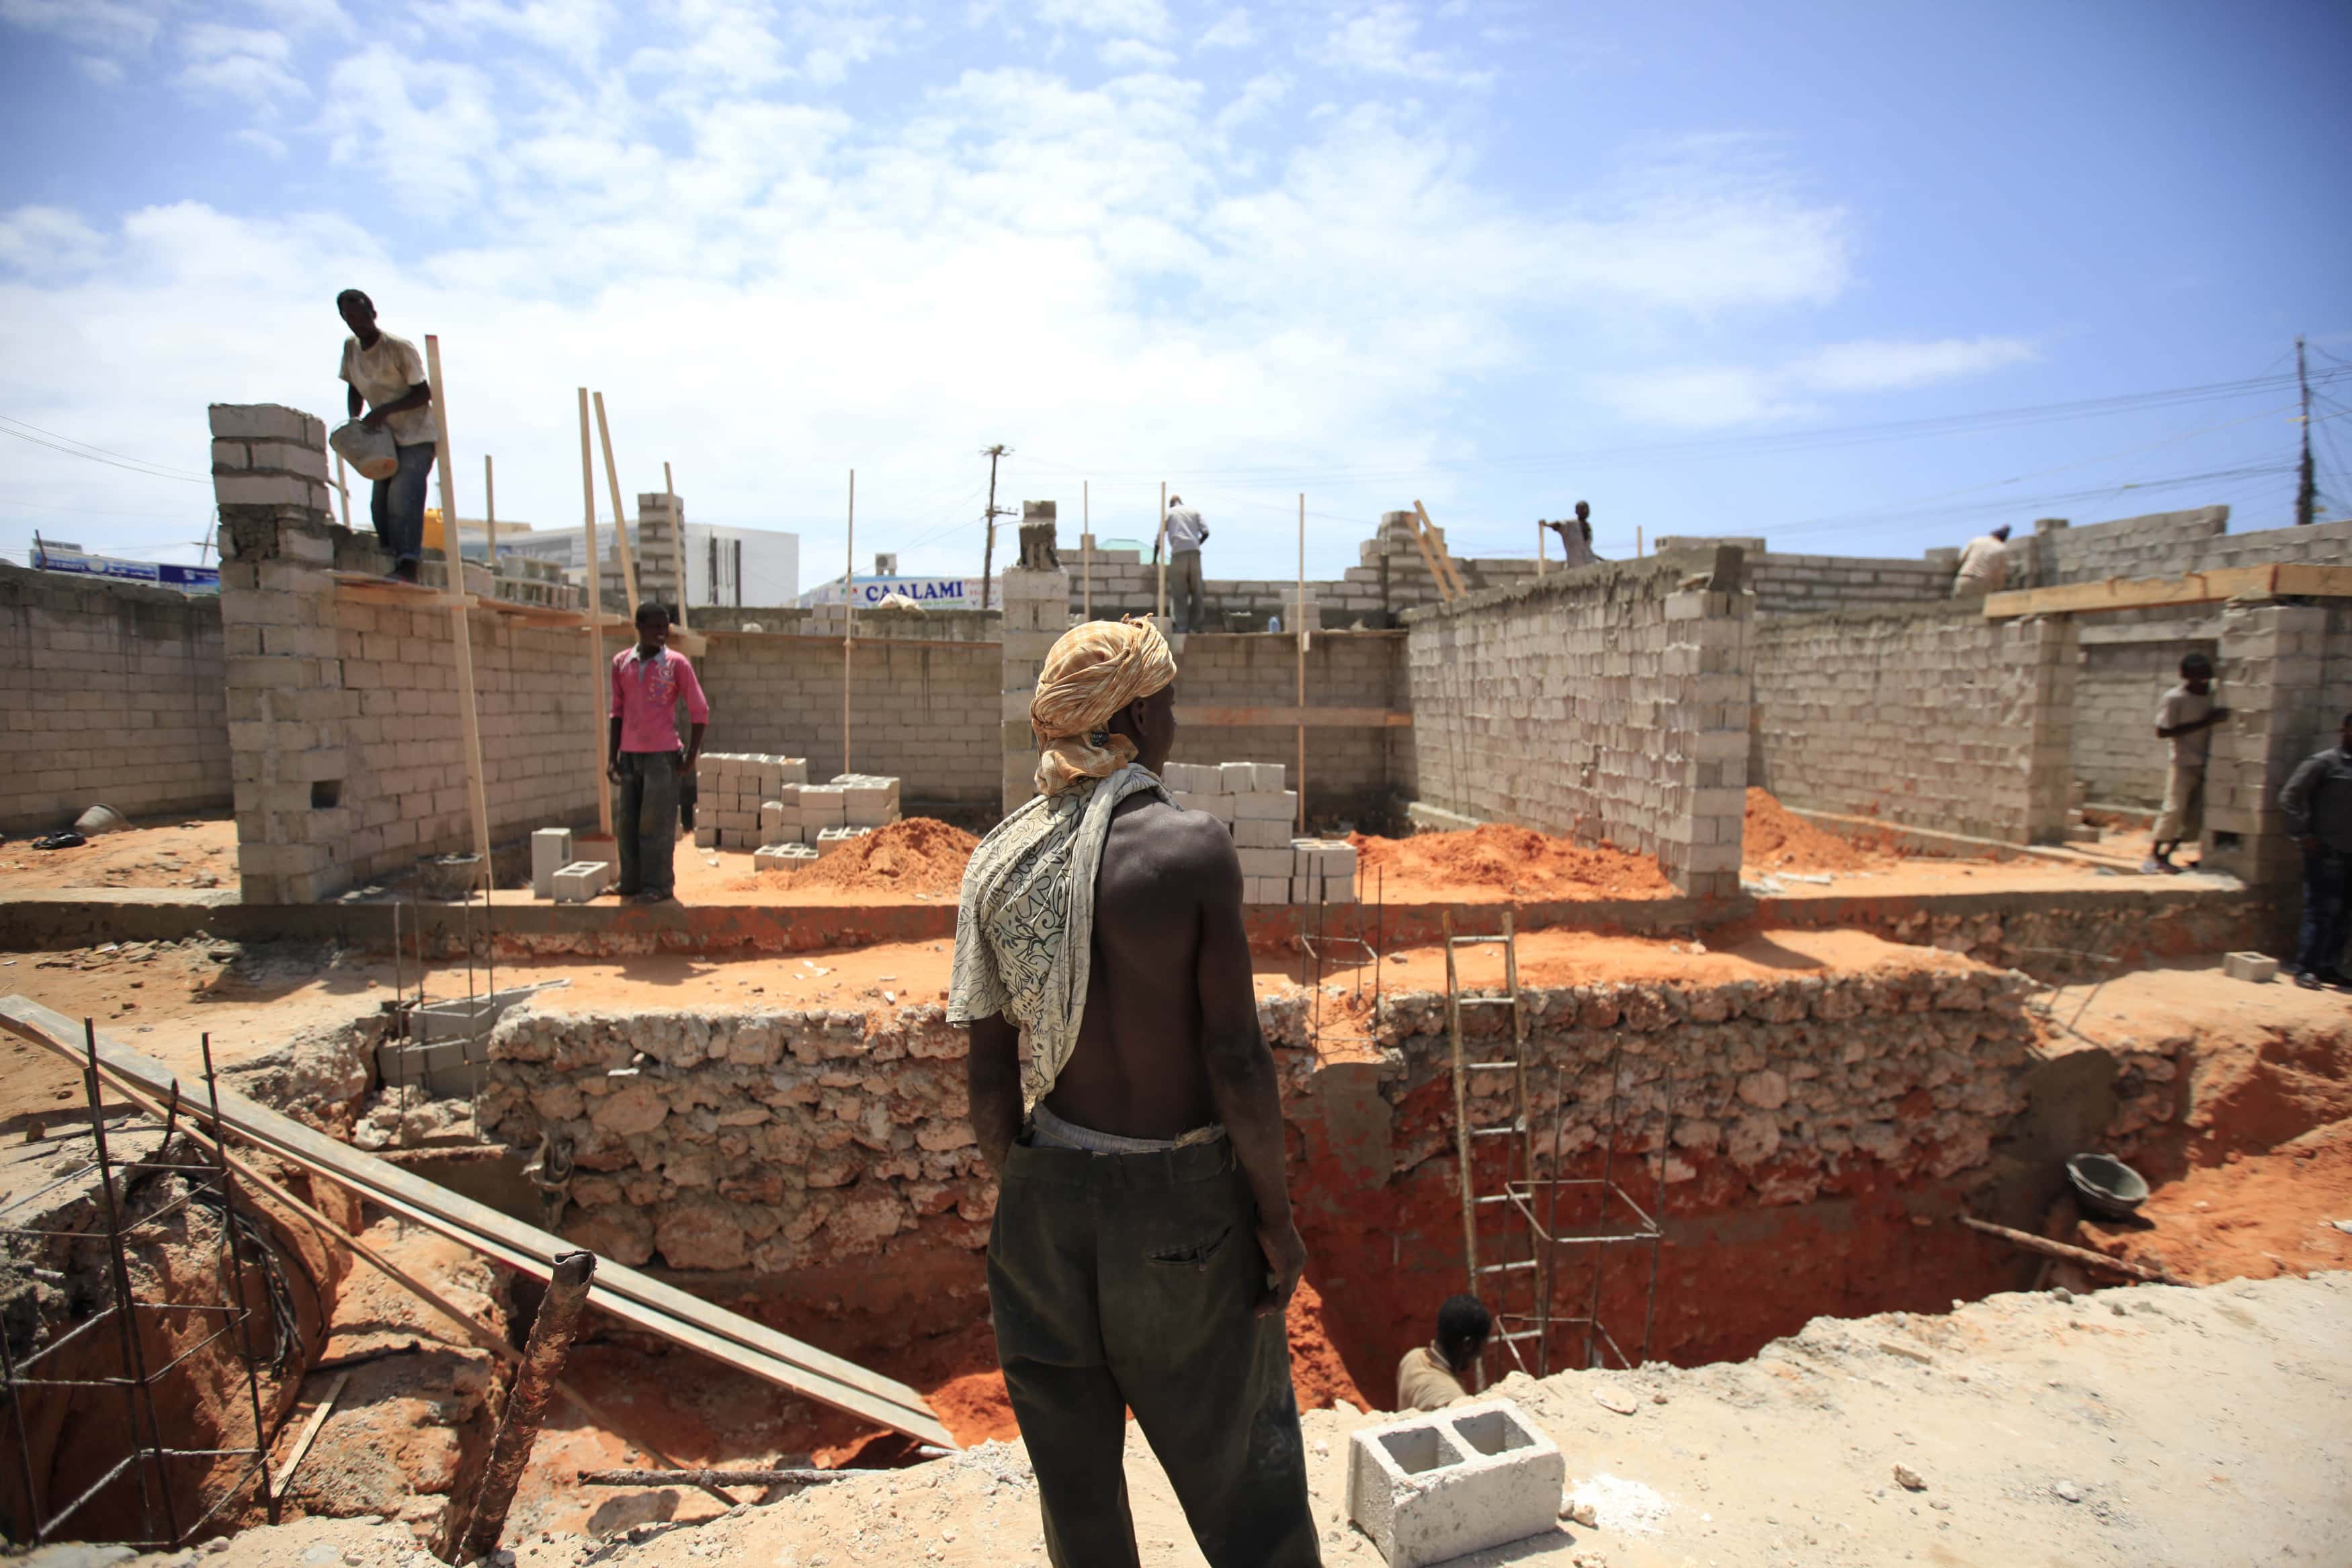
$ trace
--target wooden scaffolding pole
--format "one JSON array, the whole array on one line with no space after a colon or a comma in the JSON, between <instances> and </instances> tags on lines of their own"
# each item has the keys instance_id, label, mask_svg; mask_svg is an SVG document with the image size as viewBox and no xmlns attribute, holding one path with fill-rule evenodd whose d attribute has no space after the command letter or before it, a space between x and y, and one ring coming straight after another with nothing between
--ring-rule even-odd
<instances>
[{"instance_id":1,"label":"wooden scaffolding pole","mask_svg":"<svg viewBox=\"0 0 2352 1568\"><path fill-rule=\"evenodd\" d=\"M592 775L594 779L601 834L609 839L614 833L614 803L606 754L610 697L603 645L600 563L597 551L593 465L588 389L577 389L585 525L583 559L586 562L587 622L584 631L590 701Z\"/></svg>"},{"instance_id":2,"label":"wooden scaffolding pole","mask_svg":"<svg viewBox=\"0 0 2352 1568\"><path fill-rule=\"evenodd\" d=\"M1536 575L1539 580L1546 575L1547 551L1545 536L1546 525L1539 519L1535 526L1538 543Z\"/></svg>"},{"instance_id":3,"label":"wooden scaffolding pole","mask_svg":"<svg viewBox=\"0 0 2352 1568\"><path fill-rule=\"evenodd\" d=\"M460 534L454 496L446 383L440 361L436 334L426 334L425 346L437 442L436 465L447 570L456 580L447 586L454 598L449 611L457 679L461 727L467 779L467 797L481 883L486 894L493 886L490 840L471 642Z\"/></svg>"},{"instance_id":4,"label":"wooden scaffolding pole","mask_svg":"<svg viewBox=\"0 0 2352 1568\"><path fill-rule=\"evenodd\" d=\"M494 481L491 454L485 453L484 457L485 483L486 538L487 558L491 583L490 595L497 597L498 560L498 535L495 518Z\"/></svg>"},{"instance_id":5,"label":"wooden scaffolding pole","mask_svg":"<svg viewBox=\"0 0 2352 1568\"><path fill-rule=\"evenodd\" d=\"M1090 481L1082 481L1082 619L1091 622L1091 559L1092 541L1090 525Z\"/></svg>"},{"instance_id":6,"label":"wooden scaffolding pole","mask_svg":"<svg viewBox=\"0 0 2352 1568\"><path fill-rule=\"evenodd\" d=\"M1298 497L1298 587L1295 618L1297 639L1297 703L1300 716L1297 730L1297 769L1294 786L1297 802L1297 831L1303 836L1307 830L1306 735L1305 711L1307 705L1307 657L1308 636L1306 604L1306 517L1303 492Z\"/></svg>"},{"instance_id":7,"label":"wooden scaffolding pole","mask_svg":"<svg viewBox=\"0 0 2352 1568\"><path fill-rule=\"evenodd\" d=\"M336 453L337 487L341 495L342 525L347 531L351 530L350 500L347 468L341 454Z\"/></svg>"},{"instance_id":8,"label":"wooden scaffolding pole","mask_svg":"<svg viewBox=\"0 0 2352 1568\"><path fill-rule=\"evenodd\" d=\"M615 553L621 564L630 618L633 623L641 603L633 548L628 537L627 517L618 480L602 391L593 393L596 422L614 516Z\"/></svg>"},{"instance_id":9,"label":"wooden scaffolding pole","mask_svg":"<svg viewBox=\"0 0 2352 1568\"><path fill-rule=\"evenodd\" d=\"M1167 484L1162 480L1160 494L1160 513L1155 556L1158 570L1158 584L1156 597L1156 616L1165 619L1167 612Z\"/></svg>"},{"instance_id":10,"label":"wooden scaffolding pole","mask_svg":"<svg viewBox=\"0 0 2352 1568\"><path fill-rule=\"evenodd\" d=\"M851 771L851 677L854 651L855 607L854 570L855 557L855 468L849 470L848 486L847 537L845 555L843 713L844 746L842 770L845 775Z\"/></svg>"},{"instance_id":11,"label":"wooden scaffolding pole","mask_svg":"<svg viewBox=\"0 0 2352 1568\"><path fill-rule=\"evenodd\" d=\"M687 601L688 598L686 558L683 544L683 526L677 501L670 464L666 460L663 465L665 483L665 494L668 503L677 602L673 608L677 624L681 631L689 630Z\"/></svg>"}]
</instances>

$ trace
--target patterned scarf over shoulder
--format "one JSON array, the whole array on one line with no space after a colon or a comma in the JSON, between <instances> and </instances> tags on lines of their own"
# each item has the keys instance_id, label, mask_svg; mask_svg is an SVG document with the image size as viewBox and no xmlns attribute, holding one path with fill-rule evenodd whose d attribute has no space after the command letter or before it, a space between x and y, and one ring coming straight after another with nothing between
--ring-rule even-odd
<instances>
[{"instance_id":1,"label":"patterned scarf over shoulder","mask_svg":"<svg viewBox=\"0 0 2352 1568\"><path fill-rule=\"evenodd\" d=\"M1033 1106L1050 1092L1079 1037L1090 962L1095 883L1114 808L1132 793L1165 790L1156 776L1133 763L1133 743L1103 728L1121 708L1173 683L1176 666L1164 641L1148 621L1076 627L1055 644L1044 667L1030 715L1043 749L1035 780L1041 794L1008 816L976 849L962 882L948 1018L965 1024L1002 1013L1022 1029L1029 1051L1021 1069L1024 1106Z\"/></svg>"}]
</instances>

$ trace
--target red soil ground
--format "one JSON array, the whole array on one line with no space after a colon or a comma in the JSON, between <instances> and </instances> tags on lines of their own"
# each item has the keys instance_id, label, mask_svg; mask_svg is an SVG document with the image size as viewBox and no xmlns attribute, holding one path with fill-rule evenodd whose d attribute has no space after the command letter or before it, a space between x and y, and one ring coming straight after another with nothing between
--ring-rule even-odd
<instances>
[{"instance_id":1,"label":"red soil ground","mask_svg":"<svg viewBox=\"0 0 2352 1568\"><path fill-rule=\"evenodd\" d=\"M885 826L803 867L766 875L764 885L866 891L883 894L953 894L959 890L965 867L979 841L972 834L929 818L910 818ZM755 891L764 883L756 878L730 884L736 891Z\"/></svg>"},{"instance_id":2,"label":"red soil ground","mask_svg":"<svg viewBox=\"0 0 2352 1568\"><path fill-rule=\"evenodd\" d=\"M1365 894L1369 898L1373 873L1383 873L1388 901L1442 900L1460 891L1488 898L1497 894L1540 900L1666 898L1675 889L1652 859L1605 846L1587 847L1527 829L1490 824L1465 831L1427 833L1399 841L1355 833L1349 840L1358 849Z\"/></svg>"},{"instance_id":3,"label":"red soil ground","mask_svg":"<svg viewBox=\"0 0 2352 1568\"><path fill-rule=\"evenodd\" d=\"M1812 824L1786 809L1767 789L1750 786L1746 796L1743 861L1746 867L1762 870L1841 871L1857 869L1883 862L1890 857L1872 852Z\"/></svg>"}]
</instances>

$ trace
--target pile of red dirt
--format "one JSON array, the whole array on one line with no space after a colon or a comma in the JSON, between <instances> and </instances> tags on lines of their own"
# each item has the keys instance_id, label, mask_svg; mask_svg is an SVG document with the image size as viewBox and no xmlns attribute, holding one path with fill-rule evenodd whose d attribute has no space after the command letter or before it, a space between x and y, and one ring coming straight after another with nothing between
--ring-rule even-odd
<instances>
[{"instance_id":1,"label":"pile of red dirt","mask_svg":"<svg viewBox=\"0 0 2352 1568\"><path fill-rule=\"evenodd\" d=\"M2352 1119L2319 1126L2263 1154L2232 1151L2218 1165L2192 1169L2179 1180L2158 1185L2138 1213L2142 1225L2084 1221L2084 1240L2095 1249L2168 1270L2191 1284L2210 1284L2241 1277L2259 1279L2343 1269L2352 1264L2352 1239L2334 1222L2352 1213Z\"/></svg>"},{"instance_id":2,"label":"pile of red dirt","mask_svg":"<svg viewBox=\"0 0 2352 1568\"><path fill-rule=\"evenodd\" d=\"M794 886L822 885L887 892L951 894L959 890L967 862L979 841L973 835L935 819L910 817L852 840L818 862L791 873Z\"/></svg>"},{"instance_id":3,"label":"pile of red dirt","mask_svg":"<svg viewBox=\"0 0 2352 1568\"><path fill-rule=\"evenodd\" d=\"M1675 889L1652 858L1635 855L1608 846L1588 847L1530 830L1488 823L1471 831L1423 833L1402 841L1356 834L1349 839L1359 851L1364 896L1370 896L1376 872L1384 877L1383 896L1391 903L1444 889L1479 889L1525 898L1592 899L1669 897Z\"/></svg>"},{"instance_id":4,"label":"pile of red dirt","mask_svg":"<svg viewBox=\"0 0 2352 1568\"><path fill-rule=\"evenodd\" d=\"M1750 786L1746 793L1743 862L1753 868L1829 871L1859 869L1871 863L1874 857L1861 847L1815 826L1790 811L1765 789Z\"/></svg>"}]
</instances>

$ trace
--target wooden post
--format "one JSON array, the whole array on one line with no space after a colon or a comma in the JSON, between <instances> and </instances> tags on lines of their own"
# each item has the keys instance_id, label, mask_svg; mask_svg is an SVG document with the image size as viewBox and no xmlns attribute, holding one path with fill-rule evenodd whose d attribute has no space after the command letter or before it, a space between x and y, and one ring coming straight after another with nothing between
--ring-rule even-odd
<instances>
[{"instance_id":1,"label":"wooden post","mask_svg":"<svg viewBox=\"0 0 2352 1568\"><path fill-rule=\"evenodd\" d=\"M1637 547L1636 550L1637 558L1643 556L1645 552L1643 542L1643 528L1637 524Z\"/></svg>"},{"instance_id":2,"label":"wooden post","mask_svg":"<svg viewBox=\"0 0 2352 1568\"><path fill-rule=\"evenodd\" d=\"M1091 570L1090 481L1082 481L1082 620L1091 622Z\"/></svg>"},{"instance_id":3,"label":"wooden post","mask_svg":"<svg viewBox=\"0 0 2352 1568\"><path fill-rule=\"evenodd\" d=\"M436 434L436 464L441 510L445 524L445 542L456 576L449 612L457 674L460 720L467 778L467 793L476 850L485 894L493 887L489 831L467 605L471 600L466 590L451 474L451 459L446 384L441 370L436 335L426 334L425 345Z\"/></svg>"},{"instance_id":4,"label":"wooden post","mask_svg":"<svg viewBox=\"0 0 2352 1568\"><path fill-rule=\"evenodd\" d=\"M338 490L341 494L342 524L347 531L351 530L350 502L347 468L342 457L339 452L336 455Z\"/></svg>"},{"instance_id":5,"label":"wooden post","mask_svg":"<svg viewBox=\"0 0 2352 1568\"><path fill-rule=\"evenodd\" d=\"M1155 558L1158 568L1158 583L1156 600L1156 615L1164 619L1167 612L1167 484L1163 480L1160 485L1160 511Z\"/></svg>"},{"instance_id":6,"label":"wooden post","mask_svg":"<svg viewBox=\"0 0 2352 1568\"><path fill-rule=\"evenodd\" d=\"M490 454L484 455L486 512L486 546L492 595L498 596L498 562L492 458Z\"/></svg>"},{"instance_id":7,"label":"wooden post","mask_svg":"<svg viewBox=\"0 0 2352 1568\"><path fill-rule=\"evenodd\" d=\"M614 808L607 758L610 694L603 643L601 593L601 569L597 552L593 469L588 390L578 388L578 399L585 528L583 558L587 564L587 623L585 629L590 701L592 774L595 783L601 833L608 839L614 834Z\"/></svg>"},{"instance_id":8,"label":"wooden post","mask_svg":"<svg viewBox=\"0 0 2352 1568\"><path fill-rule=\"evenodd\" d=\"M627 516L619 485L602 392L593 394L598 432L614 515L615 552L621 563L630 617L633 623L640 605L640 597L632 546L628 537L626 523Z\"/></svg>"},{"instance_id":9,"label":"wooden post","mask_svg":"<svg viewBox=\"0 0 2352 1568\"><path fill-rule=\"evenodd\" d=\"M1308 633L1306 614L1306 517L1303 492L1298 497L1298 591L1296 612L1297 649L1297 677L1296 700L1299 714L1297 733L1297 776L1294 783L1297 800L1297 830L1303 836L1306 832L1307 812L1306 773L1306 732L1305 711L1307 703L1306 673Z\"/></svg>"},{"instance_id":10,"label":"wooden post","mask_svg":"<svg viewBox=\"0 0 2352 1568\"><path fill-rule=\"evenodd\" d=\"M574 1250L557 1259L505 1406L467 1527L449 1560L460 1564L478 1563L495 1552L571 1343L587 1305L590 1281L596 1261L594 1253Z\"/></svg>"},{"instance_id":11,"label":"wooden post","mask_svg":"<svg viewBox=\"0 0 2352 1568\"><path fill-rule=\"evenodd\" d=\"M1544 576L1547 559L1546 553L1546 525L1539 519L1536 525L1538 546L1536 575L1539 581Z\"/></svg>"},{"instance_id":12,"label":"wooden post","mask_svg":"<svg viewBox=\"0 0 2352 1568\"><path fill-rule=\"evenodd\" d=\"M674 608L677 624L681 631L689 630L687 603L688 598L687 567L683 543L683 526L677 504L670 463L664 461L665 494L668 502L677 601Z\"/></svg>"},{"instance_id":13,"label":"wooden post","mask_svg":"<svg viewBox=\"0 0 2352 1568\"><path fill-rule=\"evenodd\" d=\"M848 492L847 535L845 580L845 632L844 649L845 667L843 698L844 749L842 770L845 775L851 771L851 668L854 653L855 596L854 582L855 548L855 468L849 471Z\"/></svg>"}]
</instances>

